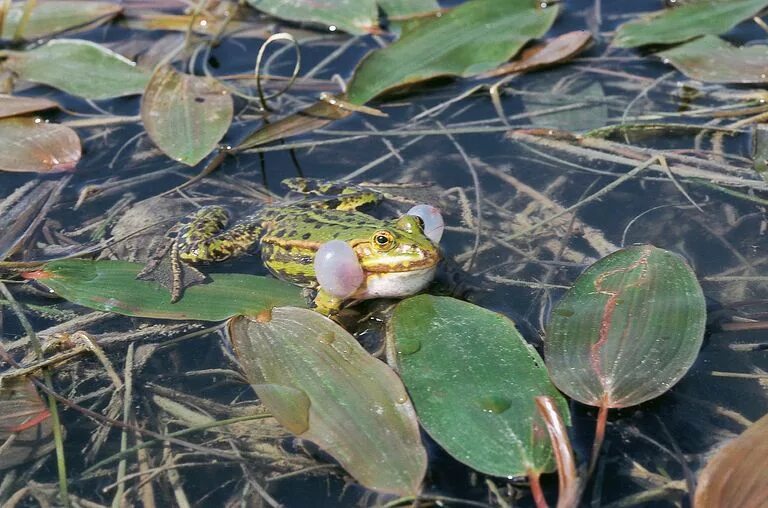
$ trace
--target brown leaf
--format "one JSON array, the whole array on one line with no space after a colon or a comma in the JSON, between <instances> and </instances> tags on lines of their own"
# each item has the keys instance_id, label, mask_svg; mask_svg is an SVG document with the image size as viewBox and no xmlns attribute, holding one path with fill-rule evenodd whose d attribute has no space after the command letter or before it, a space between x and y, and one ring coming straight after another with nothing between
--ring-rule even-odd
<instances>
[{"instance_id":1,"label":"brown leaf","mask_svg":"<svg viewBox=\"0 0 768 508\"><path fill-rule=\"evenodd\" d=\"M591 41L591 35L588 31L577 30L536 45L523 51L517 59L479 76L481 78L493 77L513 73L522 73L563 62L570 59L585 49Z\"/></svg>"},{"instance_id":2,"label":"brown leaf","mask_svg":"<svg viewBox=\"0 0 768 508\"><path fill-rule=\"evenodd\" d=\"M14 116L59 107L58 103L45 98L33 97L16 96L0 94L0 118Z\"/></svg>"},{"instance_id":3,"label":"brown leaf","mask_svg":"<svg viewBox=\"0 0 768 508\"><path fill-rule=\"evenodd\" d=\"M81 156L81 145L77 133L72 129L64 125L45 122L30 118L17 118L0 119L0 145L4 146L0 154L0 170L18 172L53 172L68 171L74 169Z\"/></svg>"},{"instance_id":4,"label":"brown leaf","mask_svg":"<svg viewBox=\"0 0 768 508\"><path fill-rule=\"evenodd\" d=\"M32 383L25 378L17 378L4 381L0 393L0 470L6 469L47 454L53 447L53 443L50 437L52 433L51 415Z\"/></svg>"},{"instance_id":5,"label":"brown leaf","mask_svg":"<svg viewBox=\"0 0 768 508\"><path fill-rule=\"evenodd\" d=\"M694 508L716 508L728 506L744 508L755 508L764 507L768 496L768 467L765 462L768 455L768 413L751 425L739 436L724 446L710 460L699 476L694 502Z\"/></svg>"}]
</instances>

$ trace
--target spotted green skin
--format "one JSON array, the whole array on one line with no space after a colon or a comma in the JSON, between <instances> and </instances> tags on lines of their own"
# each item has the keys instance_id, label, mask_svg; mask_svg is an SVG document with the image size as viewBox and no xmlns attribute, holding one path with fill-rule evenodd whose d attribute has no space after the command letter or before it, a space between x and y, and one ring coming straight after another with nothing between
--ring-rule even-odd
<instances>
[{"instance_id":1,"label":"spotted green skin","mask_svg":"<svg viewBox=\"0 0 768 508\"><path fill-rule=\"evenodd\" d=\"M394 220L381 220L353 209L369 201L370 196L344 192L349 197L329 199L321 202L311 201L283 207L267 207L227 228L228 216L225 209L217 206L203 208L197 211L181 229L177 237L177 252L181 260L190 263L221 261L245 252L258 244L263 262L272 274L281 279L303 287L319 289L315 303L320 311L327 314L336 312L343 302L325 293L318 285L314 269L315 254L322 244L331 240L342 240L354 249L364 273L366 281L351 299L364 299L374 297L366 288L386 284L389 296L406 296L414 292L416 277L423 278L426 271L436 266L440 259L439 248L424 234L419 218L406 215ZM392 240L387 246L380 246L374 238L383 235ZM327 210L322 206L336 206Z\"/></svg>"}]
</instances>

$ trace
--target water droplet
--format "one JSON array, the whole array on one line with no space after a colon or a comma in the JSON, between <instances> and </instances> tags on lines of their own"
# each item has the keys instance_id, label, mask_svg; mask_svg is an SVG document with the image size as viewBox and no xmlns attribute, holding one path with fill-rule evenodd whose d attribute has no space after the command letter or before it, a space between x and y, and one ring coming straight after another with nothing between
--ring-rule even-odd
<instances>
[{"instance_id":1,"label":"water droplet","mask_svg":"<svg viewBox=\"0 0 768 508\"><path fill-rule=\"evenodd\" d=\"M405 340L398 341L399 348L397 353L403 355L408 355L413 354L419 351L421 347L421 343L419 339L409 339Z\"/></svg>"},{"instance_id":2,"label":"water droplet","mask_svg":"<svg viewBox=\"0 0 768 508\"><path fill-rule=\"evenodd\" d=\"M498 414L502 413L511 407L511 400L505 397L494 395L488 395L480 398L478 402L482 410L487 413Z\"/></svg>"},{"instance_id":3,"label":"water droplet","mask_svg":"<svg viewBox=\"0 0 768 508\"><path fill-rule=\"evenodd\" d=\"M331 25L327 28L329 28L329 31L334 32L338 29L337 28L335 25Z\"/></svg>"}]
</instances>

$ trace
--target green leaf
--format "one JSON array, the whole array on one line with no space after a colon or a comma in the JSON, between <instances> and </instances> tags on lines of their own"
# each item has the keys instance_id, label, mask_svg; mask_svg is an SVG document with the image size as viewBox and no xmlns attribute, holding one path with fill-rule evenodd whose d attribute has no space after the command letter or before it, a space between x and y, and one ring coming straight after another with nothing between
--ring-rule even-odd
<instances>
[{"instance_id":1,"label":"green leaf","mask_svg":"<svg viewBox=\"0 0 768 508\"><path fill-rule=\"evenodd\" d=\"M264 404L282 424L302 437L317 444L330 454L361 484L374 490L402 495L417 494L426 469L426 452L421 442L413 408L400 380L386 365L369 355L350 334L330 319L310 310L282 307L273 310L270 316L234 318L230 323L229 336L246 375Z\"/></svg>"},{"instance_id":2,"label":"green leaf","mask_svg":"<svg viewBox=\"0 0 768 508\"><path fill-rule=\"evenodd\" d=\"M169 66L156 70L142 98L141 117L148 134L158 147L171 158L188 165L195 165L213 150L229 128L233 115L233 101L230 93L220 82L211 77L202 77L179 73Z\"/></svg>"},{"instance_id":3,"label":"green leaf","mask_svg":"<svg viewBox=\"0 0 768 508\"><path fill-rule=\"evenodd\" d=\"M734 46L716 36L708 35L656 54L668 61L689 78L712 83L738 83L747 84L768 82L768 45L756 45L741 47Z\"/></svg>"},{"instance_id":4,"label":"green leaf","mask_svg":"<svg viewBox=\"0 0 768 508\"><path fill-rule=\"evenodd\" d=\"M378 0L378 4L389 18L400 18L409 17L414 15L427 13L439 10L440 7L436 0Z\"/></svg>"},{"instance_id":5,"label":"green leaf","mask_svg":"<svg viewBox=\"0 0 768 508\"><path fill-rule=\"evenodd\" d=\"M83 98L97 100L142 93L150 77L148 72L136 66L134 62L104 47L90 41L73 39L56 39L32 50L21 52L11 52L5 65L25 80L45 84Z\"/></svg>"},{"instance_id":6,"label":"green leaf","mask_svg":"<svg viewBox=\"0 0 768 508\"><path fill-rule=\"evenodd\" d=\"M362 104L394 88L440 76L469 76L487 71L510 59L531 39L542 36L550 27L558 14L558 6L552 6L542 9L538 0L471 0L437 18L432 19L420 25L418 29L410 30L390 46L370 53L361 61L347 89L348 100L355 104Z\"/></svg>"},{"instance_id":7,"label":"green leaf","mask_svg":"<svg viewBox=\"0 0 768 508\"><path fill-rule=\"evenodd\" d=\"M40 1L35 5L21 34L22 38L30 40L47 36L71 29L82 27L92 27L95 22L105 22L121 12L122 7L112 2L84 2L80 0L58 0L56 1ZM22 18L26 2L14 2L4 17L2 27L2 38L9 39L15 35L19 23Z\"/></svg>"},{"instance_id":8,"label":"green leaf","mask_svg":"<svg viewBox=\"0 0 768 508\"><path fill-rule=\"evenodd\" d=\"M669 44L688 40L706 34L718 35L727 32L741 21L752 17L768 5L768 0L711 0L688 4L672 9L663 10L620 25L613 40L613 46L629 48L650 44Z\"/></svg>"},{"instance_id":9,"label":"green leaf","mask_svg":"<svg viewBox=\"0 0 768 508\"><path fill-rule=\"evenodd\" d=\"M171 303L168 290L152 282L136 280L136 276L143 268L142 264L117 261L64 260L47 263L41 270L27 273L24 277L38 280L60 296L74 303L91 308L130 316L185 320L221 321L238 314L255 315L280 305L306 306L298 288L287 283L271 278L241 274L209 274L211 283L191 286L185 290L183 298L176 303Z\"/></svg>"},{"instance_id":10,"label":"green leaf","mask_svg":"<svg viewBox=\"0 0 768 508\"><path fill-rule=\"evenodd\" d=\"M391 322L390 339L397 356L397 368L411 396L423 428L453 457L481 472L501 476L520 476L532 472L552 471L554 467L550 443L543 422L539 419L535 401L535 396L548 395L556 400L563 415L568 415L567 405L550 381L542 360L534 348L525 342L508 318L475 305L450 298L421 295L403 300L396 308Z\"/></svg>"},{"instance_id":11,"label":"green leaf","mask_svg":"<svg viewBox=\"0 0 768 508\"><path fill-rule=\"evenodd\" d=\"M663 394L685 374L696 358L703 340L706 314L703 292L692 270L679 255L648 245L622 249L600 260L583 273L553 310L546 331L545 356L552 380L567 395L585 404L617 408L635 405Z\"/></svg>"},{"instance_id":12,"label":"green leaf","mask_svg":"<svg viewBox=\"0 0 768 508\"><path fill-rule=\"evenodd\" d=\"M362 34L378 31L378 8L375 0L247 0L248 4L257 9L279 18L300 22L305 22L309 21L331 26L352 34Z\"/></svg>"},{"instance_id":13,"label":"green leaf","mask_svg":"<svg viewBox=\"0 0 768 508\"><path fill-rule=\"evenodd\" d=\"M0 170L19 172L52 172L67 171L73 169L81 157L81 145L78 135L73 129L60 124L48 123L30 118L6 118L0 120L0 144L3 148L0 152Z\"/></svg>"}]
</instances>

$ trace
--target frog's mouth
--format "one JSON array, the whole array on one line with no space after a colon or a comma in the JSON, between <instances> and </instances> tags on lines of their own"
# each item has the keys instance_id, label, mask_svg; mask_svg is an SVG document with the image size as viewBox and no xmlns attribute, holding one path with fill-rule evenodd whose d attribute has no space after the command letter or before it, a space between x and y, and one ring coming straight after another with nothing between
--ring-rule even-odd
<instances>
[{"instance_id":1,"label":"frog's mouth","mask_svg":"<svg viewBox=\"0 0 768 508\"><path fill-rule=\"evenodd\" d=\"M366 271L364 282L351 298L360 300L365 299L408 296L423 290L433 280L436 267L436 263L425 268L413 269L407 271L371 272Z\"/></svg>"},{"instance_id":2,"label":"frog's mouth","mask_svg":"<svg viewBox=\"0 0 768 508\"><path fill-rule=\"evenodd\" d=\"M357 245L355 249L361 262L361 266L366 273L385 274L408 273L433 268L437 265L440 260L440 252L436 249L432 251L428 250L416 249L412 247L397 247L393 250L382 254L379 256L373 255L368 245Z\"/></svg>"}]
</instances>

